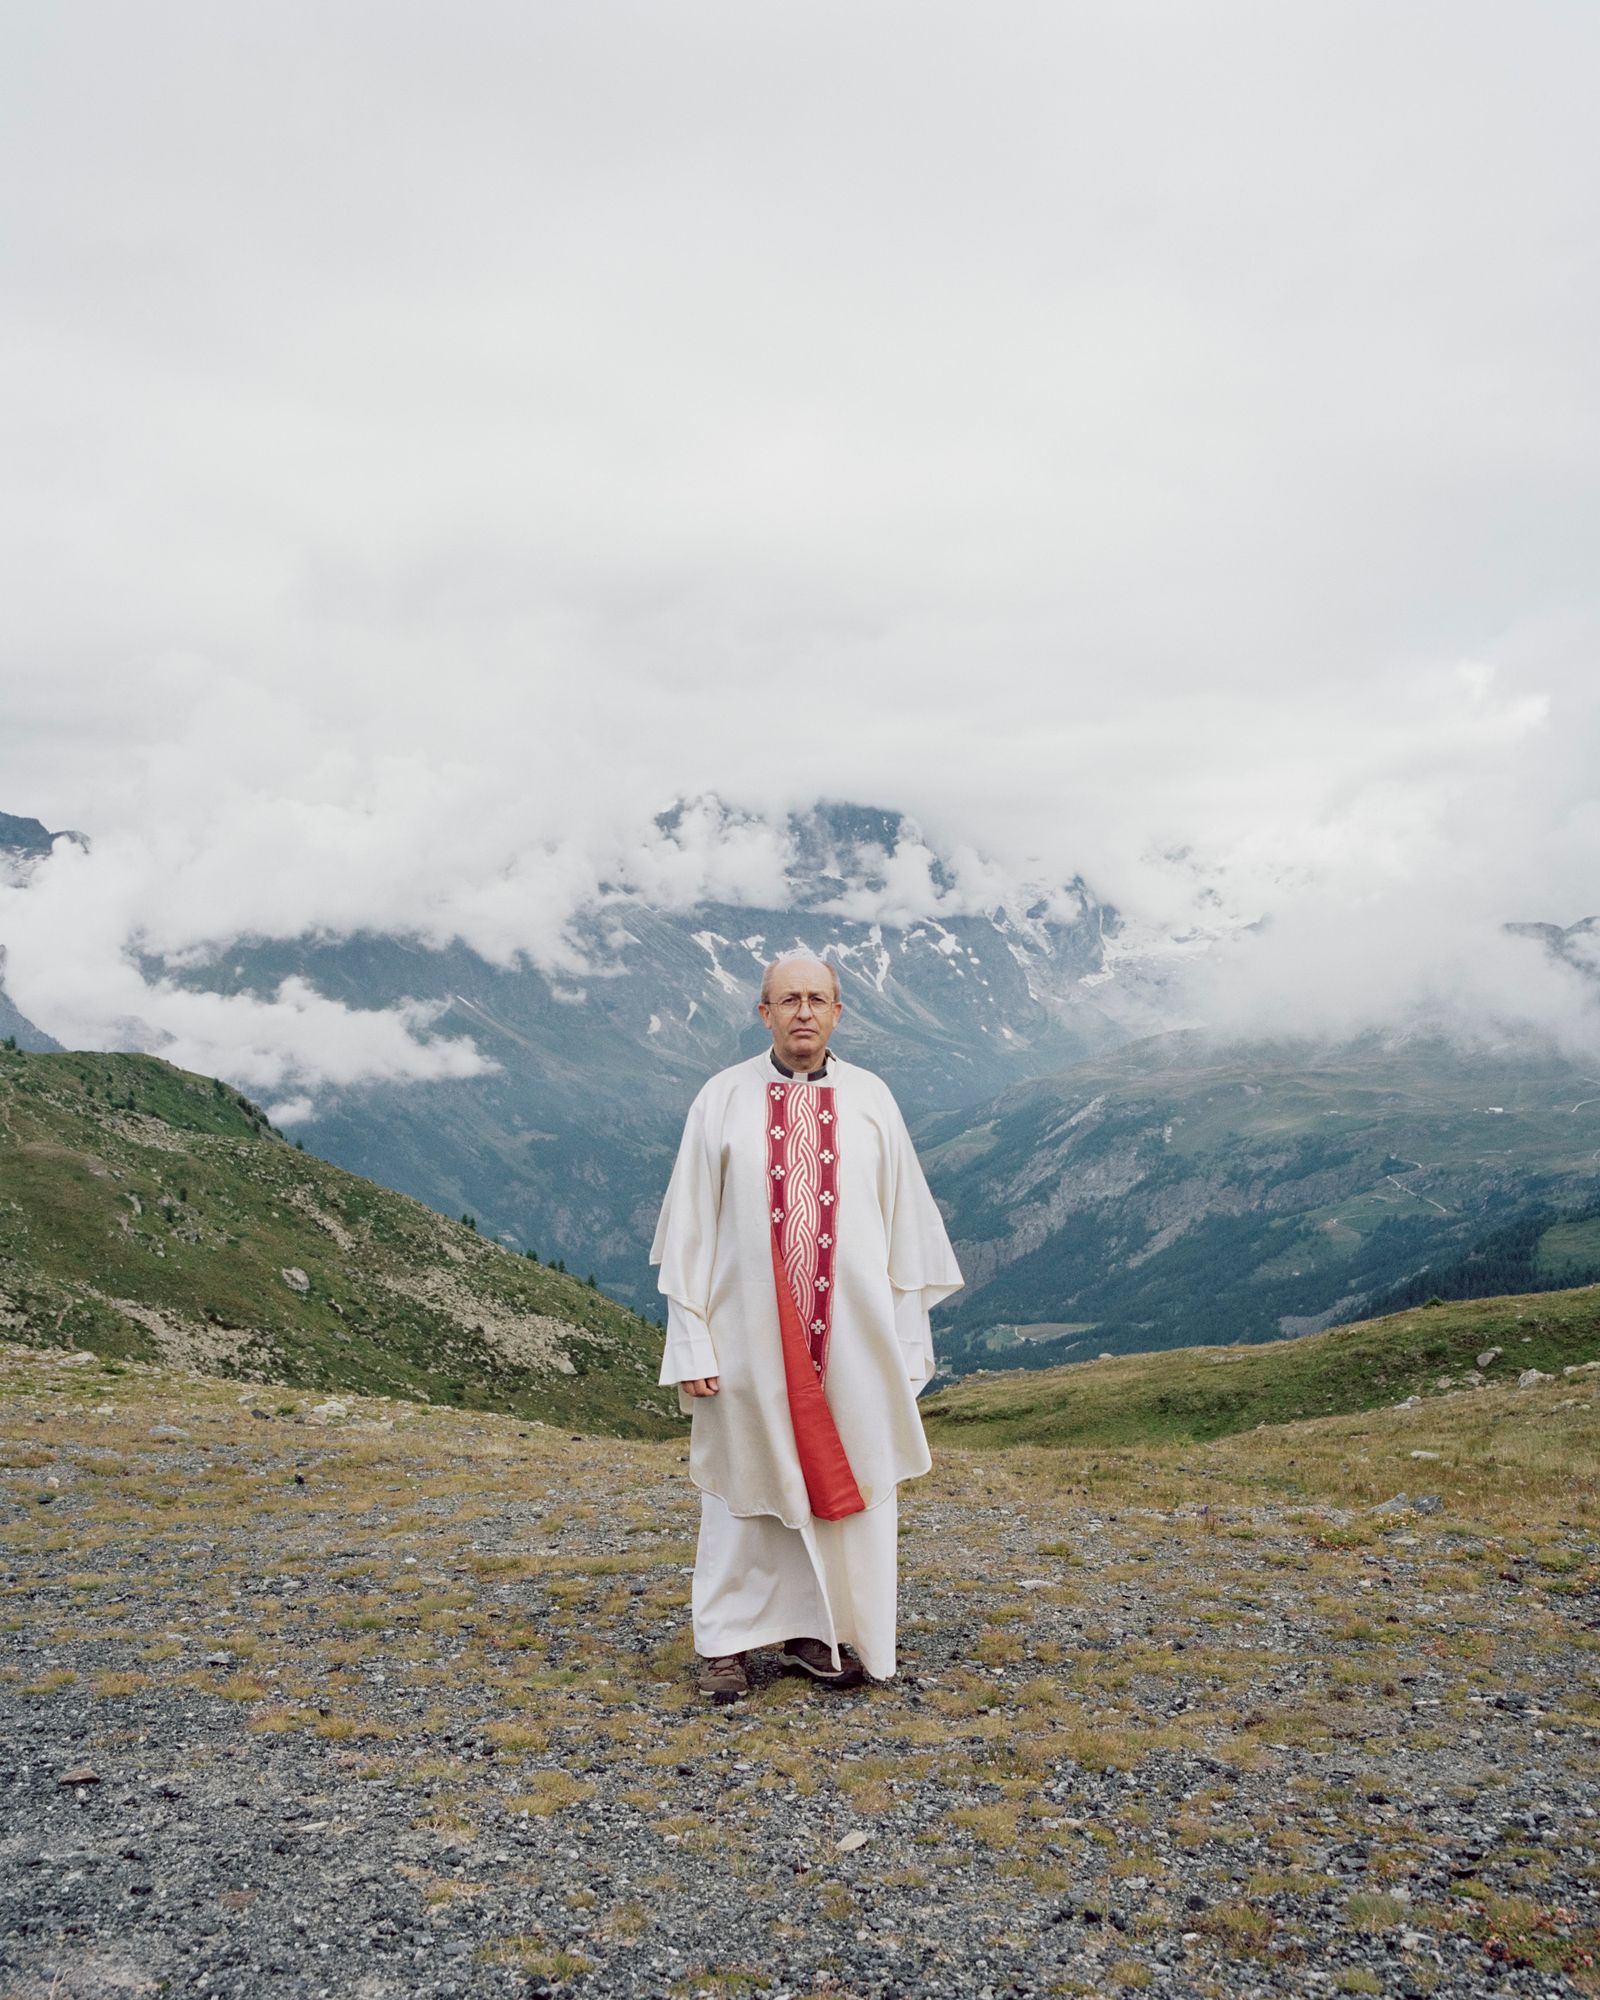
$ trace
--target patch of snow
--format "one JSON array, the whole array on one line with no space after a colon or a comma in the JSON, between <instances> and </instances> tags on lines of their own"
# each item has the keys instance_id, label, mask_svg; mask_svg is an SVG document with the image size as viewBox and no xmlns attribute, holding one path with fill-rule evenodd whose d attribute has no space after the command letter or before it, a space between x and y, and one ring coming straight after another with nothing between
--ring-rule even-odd
<instances>
[{"instance_id":1,"label":"patch of snow","mask_svg":"<svg viewBox=\"0 0 1600 2000\"><path fill-rule=\"evenodd\" d=\"M719 934L706 930L692 934L692 941L700 945L711 960L711 976L726 993L738 995L742 990L740 982L723 967L717 953L717 946L727 947L730 941Z\"/></svg>"}]
</instances>

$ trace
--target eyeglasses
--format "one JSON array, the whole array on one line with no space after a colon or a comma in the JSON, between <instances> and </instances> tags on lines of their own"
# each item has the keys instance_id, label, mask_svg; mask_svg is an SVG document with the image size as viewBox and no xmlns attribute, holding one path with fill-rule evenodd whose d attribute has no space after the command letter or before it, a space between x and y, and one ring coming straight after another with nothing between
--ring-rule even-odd
<instances>
[{"instance_id":1,"label":"eyeglasses","mask_svg":"<svg viewBox=\"0 0 1600 2000\"><path fill-rule=\"evenodd\" d=\"M795 995L787 995L768 1003L779 1013L791 1013L796 1011L804 1004L808 1004L816 1010L836 1004L831 995L816 994L807 996Z\"/></svg>"}]
</instances>

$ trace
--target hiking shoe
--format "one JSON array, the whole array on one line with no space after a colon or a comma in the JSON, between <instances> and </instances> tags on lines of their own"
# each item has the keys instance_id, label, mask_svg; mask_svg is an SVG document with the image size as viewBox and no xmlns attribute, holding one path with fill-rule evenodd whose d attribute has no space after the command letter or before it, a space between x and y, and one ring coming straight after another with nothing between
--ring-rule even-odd
<instances>
[{"instance_id":1,"label":"hiking shoe","mask_svg":"<svg viewBox=\"0 0 1600 2000\"><path fill-rule=\"evenodd\" d=\"M697 1685L700 1692L711 1697L717 1705L729 1705L749 1692L749 1683L742 1652L731 1655L701 1658Z\"/></svg>"},{"instance_id":2,"label":"hiking shoe","mask_svg":"<svg viewBox=\"0 0 1600 2000\"><path fill-rule=\"evenodd\" d=\"M834 1687L855 1687L863 1681L864 1673L862 1665L848 1647L840 1646L839 1651L841 1666L837 1671L833 1668L831 1649L816 1638L797 1638L785 1641L777 1656L783 1663L797 1667L819 1681Z\"/></svg>"}]
</instances>

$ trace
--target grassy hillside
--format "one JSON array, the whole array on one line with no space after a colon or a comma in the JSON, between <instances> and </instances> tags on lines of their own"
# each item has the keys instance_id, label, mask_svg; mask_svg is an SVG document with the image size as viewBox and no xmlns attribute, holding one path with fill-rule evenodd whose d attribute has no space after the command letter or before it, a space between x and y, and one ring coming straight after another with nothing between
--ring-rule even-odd
<instances>
[{"instance_id":1,"label":"grassy hillside","mask_svg":"<svg viewBox=\"0 0 1600 2000\"><path fill-rule=\"evenodd\" d=\"M259 1110L220 1081L186 1073L154 1057L73 1053L35 1054L0 1048L0 1325L11 1338L308 1387L406 1395L632 1435L663 1435L679 1426L656 1382L659 1332L583 1282L508 1252L417 1203L299 1151L274 1134Z\"/></svg>"},{"instance_id":2,"label":"grassy hillside","mask_svg":"<svg viewBox=\"0 0 1600 2000\"><path fill-rule=\"evenodd\" d=\"M1541 1232L1587 1209L1595 1223L1600 1096L1579 1067L1552 1054L1462 1049L1424 1036L1393 1042L1374 1036L1337 1048L1283 1043L1221 1049L1192 1035L1165 1035L1004 1095L981 1121L953 1116L927 1122L918 1139L931 1182L948 1216L968 1288L948 1308L941 1351L953 1369L1044 1365L1105 1350L1124 1353L1315 1332L1361 1313L1392 1311L1435 1293L1468 1297L1600 1279L1600 1233L1591 1225L1541 1240Z\"/></svg>"},{"instance_id":3,"label":"grassy hillside","mask_svg":"<svg viewBox=\"0 0 1600 2000\"><path fill-rule=\"evenodd\" d=\"M1179 1349L1022 1373L973 1376L922 1400L932 1434L971 1444L1105 1445L1160 1441L1205 1441L1267 1425L1378 1409L1415 1394L1425 1398L1475 1391L1474 1372L1489 1386L1503 1385L1531 1367L1553 1375L1566 1366L1600 1361L1600 1286L1572 1290L1429 1306L1268 1345ZM1503 1351L1480 1371L1477 1356L1496 1346Z\"/></svg>"}]
</instances>

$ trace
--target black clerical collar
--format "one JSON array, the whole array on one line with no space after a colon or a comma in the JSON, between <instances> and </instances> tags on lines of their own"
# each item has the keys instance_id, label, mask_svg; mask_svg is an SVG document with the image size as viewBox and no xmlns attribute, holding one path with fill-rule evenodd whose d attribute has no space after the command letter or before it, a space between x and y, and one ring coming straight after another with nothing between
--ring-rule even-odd
<instances>
[{"instance_id":1,"label":"black clerical collar","mask_svg":"<svg viewBox=\"0 0 1600 2000\"><path fill-rule=\"evenodd\" d=\"M826 1076L828 1063L831 1057L831 1050L825 1050L822 1064L817 1068L808 1072L806 1076L806 1081L818 1081ZM776 1070L785 1077L792 1078L796 1075L795 1071L781 1062L773 1048L769 1053L771 1062Z\"/></svg>"}]
</instances>

